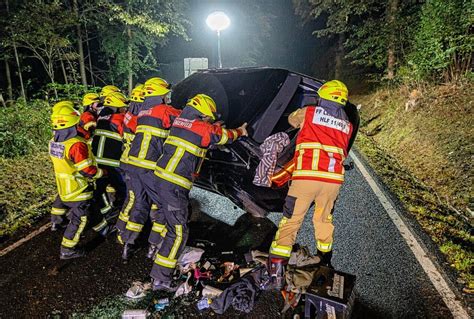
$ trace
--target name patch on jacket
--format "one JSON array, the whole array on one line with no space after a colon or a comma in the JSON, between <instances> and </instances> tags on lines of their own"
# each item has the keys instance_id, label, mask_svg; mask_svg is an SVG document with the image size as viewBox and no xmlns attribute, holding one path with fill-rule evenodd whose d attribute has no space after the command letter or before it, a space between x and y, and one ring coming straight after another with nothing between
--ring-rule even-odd
<instances>
[{"instance_id":1,"label":"name patch on jacket","mask_svg":"<svg viewBox=\"0 0 474 319\"><path fill-rule=\"evenodd\" d=\"M315 124L320 125L341 131L346 134L349 134L350 130L350 122L342 119L337 118L327 113L324 109L320 108L316 108L313 118L312 122Z\"/></svg>"},{"instance_id":2,"label":"name patch on jacket","mask_svg":"<svg viewBox=\"0 0 474 319\"><path fill-rule=\"evenodd\" d=\"M98 117L98 121L101 120L109 120L110 119L112 115L105 115L107 116L102 116Z\"/></svg>"},{"instance_id":3,"label":"name patch on jacket","mask_svg":"<svg viewBox=\"0 0 474 319\"><path fill-rule=\"evenodd\" d=\"M64 157L65 146L63 144L56 142L51 141L50 144L49 150L52 157L63 159Z\"/></svg>"},{"instance_id":4,"label":"name patch on jacket","mask_svg":"<svg viewBox=\"0 0 474 319\"><path fill-rule=\"evenodd\" d=\"M174 122L173 121L173 126L177 127L190 128L192 127L194 120L190 120L182 118L176 118Z\"/></svg>"}]
</instances>

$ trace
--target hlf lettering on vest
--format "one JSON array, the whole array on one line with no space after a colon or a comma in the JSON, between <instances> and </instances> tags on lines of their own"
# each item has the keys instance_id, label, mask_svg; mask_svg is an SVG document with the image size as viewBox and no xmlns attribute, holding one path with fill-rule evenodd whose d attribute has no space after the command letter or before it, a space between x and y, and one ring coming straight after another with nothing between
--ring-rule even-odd
<instances>
[{"instance_id":1,"label":"hlf lettering on vest","mask_svg":"<svg viewBox=\"0 0 474 319\"><path fill-rule=\"evenodd\" d=\"M324 109L320 108L316 108L313 118L312 122L315 124L320 125L334 129L338 130L346 134L349 134L350 130L349 123L349 121L348 121L334 117L327 113Z\"/></svg>"},{"instance_id":2,"label":"hlf lettering on vest","mask_svg":"<svg viewBox=\"0 0 474 319\"><path fill-rule=\"evenodd\" d=\"M50 155L57 158L61 159L65 158L64 157L65 146L63 144L56 142L52 142L51 140L50 145Z\"/></svg>"}]
</instances>

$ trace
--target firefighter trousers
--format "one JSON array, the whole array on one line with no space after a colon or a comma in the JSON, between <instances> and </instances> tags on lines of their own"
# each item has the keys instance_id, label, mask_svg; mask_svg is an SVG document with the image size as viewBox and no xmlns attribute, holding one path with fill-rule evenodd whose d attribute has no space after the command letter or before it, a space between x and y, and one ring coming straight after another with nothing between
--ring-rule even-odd
<instances>
[{"instance_id":1,"label":"firefighter trousers","mask_svg":"<svg viewBox=\"0 0 474 319\"><path fill-rule=\"evenodd\" d=\"M127 189L126 196L117 220L115 227L118 231L119 241L122 241L121 235L124 231L129 218L129 214L133 206L135 201L135 197L132 185L131 184L131 179L136 177L131 173L127 170L123 170L124 174L124 181Z\"/></svg>"},{"instance_id":2,"label":"firefighter trousers","mask_svg":"<svg viewBox=\"0 0 474 319\"><path fill-rule=\"evenodd\" d=\"M65 220L67 213L69 209L62 201L59 196L60 195L57 195L52 205L51 214L51 222L54 224L61 224Z\"/></svg>"},{"instance_id":3,"label":"firefighter trousers","mask_svg":"<svg viewBox=\"0 0 474 319\"><path fill-rule=\"evenodd\" d=\"M338 196L341 184L330 183L310 180L293 180L286 198L283 212L283 216L281 220L270 249L270 255L278 257L289 258L299 230L303 222L305 216L313 201L315 205L313 219L314 233L318 250L322 252L328 252L332 250L333 236L334 228L332 215L334 204Z\"/></svg>"},{"instance_id":4,"label":"firefighter trousers","mask_svg":"<svg viewBox=\"0 0 474 319\"><path fill-rule=\"evenodd\" d=\"M106 196L103 193L101 197L94 190L94 198L91 202L89 211L90 211L89 217L90 217L93 227L92 227L94 231L99 232L105 228L108 223L107 223L111 209ZM51 213L51 222L55 224L61 224L64 222L66 217L71 218L69 213L70 207L63 202L58 195L54 201L52 206Z\"/></svg>"},{"instance_id":5,"label":"firefighter trousers","mask_svg":"<svg viewBox=\"0 0 474 319\"><path fill-rule=\"evenodd\" d=\"M186 244L189 232L188 226L189 214L188 206L189 200L189 190L163 180L157 177L151 172L155 178L153 184L147 184L147 190L151 195L153 202L157 203L158 208L157 212L164 217L166 228L166 233L161 246L155 258L153 266L150 274L153 279L161 281L171 281L173 272L176 266L178 258L182 252Z\"/></svg>"},{"instance_id":6,"label":"firefighter trousers","mask_svg":"<svg viewBox=\"0 0 474 319\"><path fill-rule=\"evenodd\" d=\"M134 244L148 219L150 217L152 223L152 227L148 241L153 245L158 245L163 239L166 232L164 216L163 214L158 213L157 206L153 204L148 192L147 191L148 187L154 187L153 184L156 178L151 170L147 170L140 173L129 173L130 179L130 187L129 192L131 198L133 195L133 202L130 207L129 214L125 228L121 234L121 238L124 243ZM151 173L150 175L147 171Z\"/></svg>"},{"instance_id":7,"label":"firefighter trousers","mask_svg":"<svg viewBox=\"0 0 474 319\"><path fill-rule=\"evenodd\" d=\"M80 239L81 234L86 226L88 220L89 210L91 206L92 200L87 200L86 201L70 202L63 202L64 206L70 211L69 219L69 223L64 233L62 241L61 246L67 248L74 248L78 243Z\"/></svg>"}]
</instances>

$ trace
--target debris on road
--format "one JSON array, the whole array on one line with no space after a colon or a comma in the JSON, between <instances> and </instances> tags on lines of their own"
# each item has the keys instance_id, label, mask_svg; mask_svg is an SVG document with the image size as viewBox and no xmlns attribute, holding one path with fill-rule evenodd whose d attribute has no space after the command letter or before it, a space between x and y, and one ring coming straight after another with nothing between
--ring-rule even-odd
<instances>
[{"instance_id":1,"label":"debris on road","mask_svg":"<svg viewBox=\"0 0 474 319\"><path fill-rule=\"evenodd\" d=\"M122 315L122 319L145 319L151 314L146 310L134 309L132 310L125 310Z\"/></svg>"},{"instance_id":2,"label":"debris on road","mask_svg":"<svg viewBox=\"0 0 474 319\"><path fill-rule=\"evenodd\" d=\"M146 296L147 292L151 289L151 283L143 283L139 281L134 281L131 286L125 294L126 297L130 299L140 299Z\"/></svg>"}]
</instances>

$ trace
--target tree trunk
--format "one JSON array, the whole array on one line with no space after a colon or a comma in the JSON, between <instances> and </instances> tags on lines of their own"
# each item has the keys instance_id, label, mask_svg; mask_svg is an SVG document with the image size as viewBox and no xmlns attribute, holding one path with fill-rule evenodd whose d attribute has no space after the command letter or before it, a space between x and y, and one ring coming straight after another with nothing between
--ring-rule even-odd
<instances>
[{"instance_id":1,"label":"tree trunk","mask_svg":"<svg viewBox=\"0 0 474 319\"><path fill-rule=\"evenodd\" d=\"M7 88L8 100L13 100L13 95L12 84L11 73L9 64L7 56L5 54L5 69L7 84Z\"/></svg>"},{"instance_id":2,"label":"tree trunk","mask_svg":"<svg viewBox=\"0 0 474 319\"><path fill-rule=\"evenodd\" d=\"M79 60L80 72L82 83L87 89L87 79L85 67L85 62L83 44L83 39L82 32L81 23L79 20L79 8L77 0L73 0L73 7L77 20L76 28L77 34Z\"/></svg>"},{"instance_id":3,"label":"tree trunk","mask_svg":"<svg viewBox=\"0 0 474 319\"><path fill-rule=\"evenodd\" d=\"M133 73L132 66L133 60L132 41L132 36L131 27L127 25L128 45L128 90L129 94L130 94L133 88Z\"/></svg>"},{"instance_id":4,"label":"tree trunk","mask_svg":"<svg viewBox=\"0 0 474 319\"><path fill-rule=\"evenodd\" d=\"M387 20L390 34L389 37L387 53L387 80L393 80L395 75L396 55L396 17L398 9L399 0L389 0L387 12Z\"/></svg>"},{"instance_id":5,"label":"tree trunk","mask_svg":"<svg viewBox=\"0 0 474 319\"><path fill-rule=\"evenodd\" d=\"M64 63L63 59L60 60L61 68L63 73L64 81L65 79L65 84L69 84L69 83L66 71L64 64Z\"/></svg>"},{"instance_id":6,"label":"tree trunk","mask_svg":"<svg viewBox=\"0 0 474 319\"><path fill-rule=\"evenodd\" d=\"M26 96L22 74L19 57L16 45L16 44L13 40L13 46L15 58L18 70L18 74L20 82L22 96L25 101L27 100L27 98Z\"/></svg>"},{"instance_id":7,"label":"tree trunk","mask_svg":"<svg viewBox=\"0 0 474 319\"><path fill-rule=\"evenodd\" d=\"M334 78L337 79L341 79L343 74L343 67L344 49L343 45L345 41L345 37L342 33L338 35L338 41L336 50L335 63L335 73Z\"/></svg>"},{"instance_id":8,"label":"tree trunk","mask_svg":"<svg viewBox=\"0 0 474 319\"><path fill-rule=\"evenodd\" d=\"M91 80L92 85L95 86L95 82L93 70L91 55L90 50L88 34L87 30L87 26L86 24L85 31L86 41L88 56L89 69Z\"/></svg>"},{"instance_id":9,"label":"tree trunk","mask_svg":"<svg viewBox=\"0 0 474 319\"><path fill-rule=\"evenodd\" d=\"M26 95L23 81L21 69L20 62L16 45L15 41L13 41L13 46L15 59L18 70L18 74L20 82L21 89L21 93L24 100L26 101ZM6 8L7 16L9 16L9 2L10 1L6 0L5 3Z\"/></svg>"}]
</instances>

